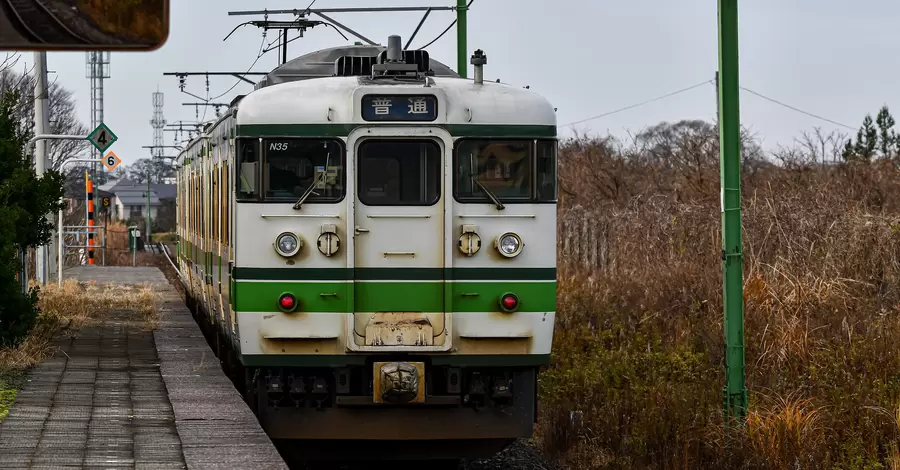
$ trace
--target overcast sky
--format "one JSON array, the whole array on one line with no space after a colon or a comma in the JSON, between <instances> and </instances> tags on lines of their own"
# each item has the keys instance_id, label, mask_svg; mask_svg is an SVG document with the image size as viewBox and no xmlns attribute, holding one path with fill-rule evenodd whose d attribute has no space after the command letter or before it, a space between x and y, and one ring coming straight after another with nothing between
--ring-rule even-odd
<instances>
[{"instance_id":1,"label":"overcast sky","mask_svg":"<svg viewBox=\"0 0 900 470\"><path fill-rule=\"evenodd\" d=\"M715 0L558 0L475 0L469 13L468 54L481 47L488 56L485 77L525 86L545 96L557 107L560 126L641 102L712 79L717 65L717 13ZM875 113L882 104L900 106L897 53L900 36L900 2L884 0L742 0L740 8L741 86L801 109L856 128L866 113ZM162 48L148 53L112 53L110 78L105 81L105 121L120 138L112 149L128 164L150 154L143 146L152 144L152 93L158 89L164 93L166 121L195 121L195 109L180 104L197 100L179 91L177 78L164 76L163 72L244 71L255 61L262 37L259 28L244 26L223 43L223 38L240 22L260 17L227 16L230 10L306 8L309 0L173 0L170 38ZM657 123L689 118L712 119L715 113L715 90L710 83L679 95L577 125L578 130L623 135ZM821 125L825 130L842 129L744 92L740 95L742 123L762 137L765 148L789 143L802 131ZM346 13L333 18L377 42L386 43L388 34L400 34L405 44L422 13ZM85 53L48 53L50 77L74 91L81 119L90 124L90 81L86 78ZM318 27L290 45L289 58L311 51L347 43L332 28ZM396 0L376 3L359 0L316 0L315 8L362 6L451 5L453 0ZM420 47L441 33L455 19L452 12L432 12L411 46ZM455 29L428 48L432 57L455 68ZM219 96L237 82L232 77L211 77L209 96ZM268 72L278 63L277 51L272 51L258 61L252 70ZM206 97L205 78L188 77L186 91ZM236 94L251 92L252 86L243 82L217 101L228 103ZM167 131L164 144L172 145L175 135ZM24 53L30 64L33 53Z\"/></svg>"}]
</instances>

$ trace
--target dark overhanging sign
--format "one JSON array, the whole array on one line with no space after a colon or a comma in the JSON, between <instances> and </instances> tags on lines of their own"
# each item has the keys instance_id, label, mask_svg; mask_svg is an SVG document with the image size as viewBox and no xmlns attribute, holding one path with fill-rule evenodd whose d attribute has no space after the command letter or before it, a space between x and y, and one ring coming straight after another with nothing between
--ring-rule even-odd
<instances>
[{"instance_id":1,"label":"dark overhanging sign","mask_svg":"<svg viewBox=\"0 0 900 470\"><path fill-rule=\"evenodd\" d=\"M403 94L399 95L364 95L361 101L363 121L384 121L429 122L437 119L438 107L437 98L433 95L412 95Z\"/></svg>"}]
</instances>

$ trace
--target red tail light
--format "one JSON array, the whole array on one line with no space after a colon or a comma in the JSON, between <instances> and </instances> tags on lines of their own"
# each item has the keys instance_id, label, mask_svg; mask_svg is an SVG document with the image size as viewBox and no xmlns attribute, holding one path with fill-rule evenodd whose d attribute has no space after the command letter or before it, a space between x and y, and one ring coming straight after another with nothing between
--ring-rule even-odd
<instances>
[{"instance_id":1,"label":"red tail light","mask_svg":"<svg viewBox=\"0 0 900 470\"><path fill-rule=\"evenodd\" d=\"M519 304L519 299L515 294L511 293L506 293L500 297L500 301L499 301L501 309L506 312L513 312L518 308Z\"/></svg>"},{"instance_id":2,"label":"red tail light","mask_svg":"<svg viewBox=\"0 0 900 470\"><path fill-rule=\"evenodd\" d=\"M288 312L293 311L296 307L296 303L297 305L296 298L291 294L287 293L281 295L278 302L280 308L284 311Z\"/></svg>"}]
</instances>

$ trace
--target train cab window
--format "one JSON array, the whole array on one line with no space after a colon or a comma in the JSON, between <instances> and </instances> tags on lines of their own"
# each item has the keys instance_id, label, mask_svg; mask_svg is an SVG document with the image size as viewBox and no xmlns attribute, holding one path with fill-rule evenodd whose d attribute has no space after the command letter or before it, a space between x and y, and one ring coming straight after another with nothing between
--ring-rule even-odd
<instances>
[{"instance_id":1,"label":"train cab window","mask_svg":"<svg viewBox=\"0 0 900 470\"><path fill-rule=\"evenodd\" d=\"M359 200L365 205L374 206L393 206L397 205L414 206L429 206L435 204L440 199L442 167L441 150L438 144L431 140L368 140L360 144L358 152L358 180L357 188Z\"/></svg>"},{"instance_id":2,"label":"train cab window","mask_svg":"<svg viewBox=\"0 0 900 470\"><path fill-rule=\"evenodd\" d=\"M459 139L455 145L455 173L454 177L455 197L461 203L492 203L488 192L502 202L509 203L557 202L557 142L552 140L464 139Z\"/></svg>"},{"instance_id":3,"label":"train cab window","mask_svg":"<svg viewBox=\"0 0 900 470\"><path fill-rule=\"evenodd\" d=\"M556 141L537 141L536 164L536 196L538 201L543 202L556 202L558 198L557 179L557 150L558 146Z\"/></svg>"},{"instance_id":4,"label":"train cab window","mask_svg":"<svg viewBox=\"0 0 900 470\"><path fill-rule=\"evenodd\" d=\"M236 149L238 163L236 168L237 172L237 199L257 199L259 195L257 190L260 158L259 153L259 139L237 139Z\"/></svg>"},{"instance_id":5,"label":"train cab window","mask_svg":"<svg viewBox=\"0 0 900 470\"><path fill-rule=\"evenodd\" d=\"M313 190L306 199L306 203L324 202L331 203L340 201L344 194L343 172L344 152L340 142L332 139L263 139L265 160L264 174L265 199L295 202L312 186Z\"/></svg>"},{"instance_id":6,"label":"train cab window","mask_svg":"<svg viewBox=\"0 0 900 470\"><path fill-rule=\"evenodd\" d=\"M532 200L532 186L533 142L529 140L462 140L457 142L456 163L456 196L460 201L471 202L490 202L486 189L502 202L528 201Z\"/></svg>"}]
</instances>

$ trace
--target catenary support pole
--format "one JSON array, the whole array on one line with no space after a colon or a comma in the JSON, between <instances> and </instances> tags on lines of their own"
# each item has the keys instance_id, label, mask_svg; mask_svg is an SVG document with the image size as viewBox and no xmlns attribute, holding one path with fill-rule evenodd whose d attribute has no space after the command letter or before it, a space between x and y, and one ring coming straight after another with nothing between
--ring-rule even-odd
<instances>
[{"instance_id":1,"label":"catenary support pole","mask_svg":"<svg viewBox=\"0 0 900 470\"><path fill-rule=\"evenodd\" d=\"M719 111L722 235L724 327L725 345L726 383L722 393L726 423L741 424L746 416L748 400L745 379L745 366L743 304L742 239L741 234L740 143L739 74L738 21L738 0L718 0L719 60Z\"/></svg>"},{"instance_id":2,"label":"catenary support pole","mask_svg":"<svg viewBox=\"0 0 900 470\"><path fill-rule=\"evenodd\" d=\"M34 131L38 136L49 132L49 109L47 71L47 61L46 52L34 52L35 68L35 76L36 80L34 93L35 97ZM35 273L36 279L40 285L45 285L52 269L53 259L52 252L47 245L41 245L35 251L36 268ZM49 167L49 156L47 150L47 142L39 139L36 143L35 162L35 170L38 177L42 177L45 172ZM52 214L47 214L48 220L52 220Z\"/></svg>"},{"instance_id":3,"label":"catenary support pole","mask_svg":"<svg viewBox=\"0 0 900 470\"><path fill-rule=\"evenodd\" d=\"M467 41L467 4L466 0L457 0L457 23L456 27L457 35L457 73L463 78L467 77L468 58Z\"/></svg>"}]
</instances>

